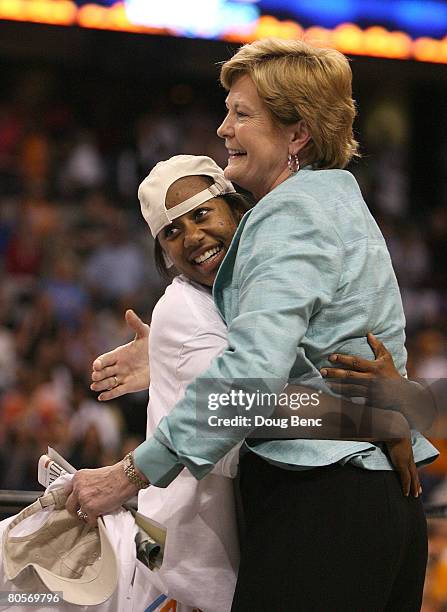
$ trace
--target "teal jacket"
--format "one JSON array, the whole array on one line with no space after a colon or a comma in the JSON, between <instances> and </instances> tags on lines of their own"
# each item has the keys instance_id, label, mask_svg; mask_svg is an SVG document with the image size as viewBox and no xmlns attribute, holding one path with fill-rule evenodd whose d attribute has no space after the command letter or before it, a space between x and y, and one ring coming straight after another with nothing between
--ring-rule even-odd
<instances>
[{"instance_id":1,"label":"teal jacket","mask_svg":"<svg viewBox=\"0 0 447 612\"><path fill-rule=\"evenodd\" d=\"M399 289L385 241L366 205L354 177L344 170L313 170L309 168L291 176L263 198L242 220L216 278L213 293L216 305L228 328L228 349L213 361L207 371L187 388L184 398L160 424L153 437L140 445L134 453L137 466L155 486L167 486L185 466L199 479L207 474L218 460L250 433L250 428L238 427L226 433L224 438L212 437L207 428L209 393L227 393L235 385L247 392L255 392L261 380L270 392L280 393L289 380L316 387L325 388L318 369L329 364L326 359L333 351L373 358L365 336L370 330L387 345L400 372L405 373L405 321ZM376 470L393 469L381 447L367 442L297 439L249 441L251 450L269 461L287 469L302 469L348 461L359 467ZM432 460L437 454L436 450L419 432L412 432L415 459L418 465Z\"/></svg>"}]
</instances>

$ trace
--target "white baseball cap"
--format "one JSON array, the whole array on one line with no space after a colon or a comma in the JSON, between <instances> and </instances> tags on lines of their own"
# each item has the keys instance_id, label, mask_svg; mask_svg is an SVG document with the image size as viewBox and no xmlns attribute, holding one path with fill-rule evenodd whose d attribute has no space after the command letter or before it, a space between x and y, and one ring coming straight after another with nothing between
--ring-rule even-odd
<instances>
[{"instance_id":1,"label":"white baseball cap","mask_svg":"<svg viewBox=\"0 0 447 612\"><path fill-rule=\"evenodd\" d=\"M168 160L157 163L146 178L142 182L139 187L138 194L142 213L149 227L154 239L160 231L174 220L210 199L228 193L235 193L236 191L231 182L225 178L223 170L210 158L206 156L182 155L177 155ZM166 195L169 188L174 182L183 177L202 175L212 177L213 182L209 187L168 210L166 208Z\"/></svg>"},{"instance_id":2,"label":"white baseball cap","mask_svg":"<svg viewBox=\"0 0 447 612\"><path fill-rule=\"evenodd\" d=\"M32 590L38 588L36 584L42 583L51 592L61 591L64 601L80 605L96 605L105 602L116 590L118 579L118 565L115 553L102 518L98 518L98 528L91 528L83 521L71 515L65 508L67 494L62 486L51 490L21 512L11 521L4 532L3 543L3 557L6 577L23 590ZM14 535L10 532L26 519L36 519L40 523L46 520L38 529L27 535Z\"/></svg>"}]
</instances>

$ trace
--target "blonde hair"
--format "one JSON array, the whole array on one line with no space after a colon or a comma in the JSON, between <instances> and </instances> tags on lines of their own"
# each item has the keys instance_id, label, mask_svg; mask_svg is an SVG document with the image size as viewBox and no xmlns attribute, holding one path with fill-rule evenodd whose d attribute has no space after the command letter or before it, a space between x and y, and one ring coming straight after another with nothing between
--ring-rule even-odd
<instances>
[{"instance_id":1,"label":"blonde hair","mask_svg":"<svg viewBox=\"0 0 447 612\"><path fill-rule=\"evenodd\" d=\"M249 75L255 83L258 93L274 119L283 124L289 125L303 118L312 138L303 150L306 162L320 168L344 168L353 156L358 156L358 144L354 139L352 126L356 113L355 103L352 97L352 74L347 58L335 49L317 48L299 40L285 40L270 38L243 45L233 57L222 65L220 77L221 83L225 89L229 90L236 79L245 74Z\"/></svg>"}]
</instances>

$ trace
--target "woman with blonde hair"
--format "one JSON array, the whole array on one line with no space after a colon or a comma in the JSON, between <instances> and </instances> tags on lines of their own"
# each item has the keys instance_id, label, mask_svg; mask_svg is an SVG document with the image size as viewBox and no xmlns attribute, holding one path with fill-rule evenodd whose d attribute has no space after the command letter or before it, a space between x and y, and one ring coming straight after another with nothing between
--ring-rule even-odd
<instances>
[{"instance_id":1,"label":"woman with blonde hair","mask_svg":"<svg viewBox=\"0 0 447 612\"><path fill-rule=\"evenodd\" d=\"M401 374L405 373L404 318L398 286L382 234L368 210L353 175L343 169L358 150L352 131L355 109L351 91L351 71L346 58L335 50L314 48L302 42L269 39L243 46L221 69L221 82L228 91L226 116L218 131L229 153L225 177L252 193L257 203L241 221L213 284L213 298L228 328L228 347L192 385L169 415L162 420L150 438L136 449L130 463L76 474L68 507L73 511L80 506L91 518L118 506L144 482L166 488L185 467L199 480L237 443L246 439L240 465L242 497L247 528L241 551L241 563L232 611L313 610L412 611L420 608L426 557L425 521L420 499L403 496L385 444L368 441L250 438L252 427L229 428L221 438L196 434L206 429L209 393L224 397L235 388L245 395L263 391L279 393L290 380L322 390L326 388L319 371L330 363L326 360L332 352L372 357L365 335L371 331L386 343ZM411 432L415 461L419 465L434 458L436 451L417 431Z\"/></svg>"}]
</instances>

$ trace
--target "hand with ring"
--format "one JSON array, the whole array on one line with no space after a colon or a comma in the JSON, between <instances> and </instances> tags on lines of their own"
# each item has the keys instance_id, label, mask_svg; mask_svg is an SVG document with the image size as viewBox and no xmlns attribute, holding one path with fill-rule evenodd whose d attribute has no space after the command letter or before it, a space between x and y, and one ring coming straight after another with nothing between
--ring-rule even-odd
<instances>
[{"instance_id":1,"label":"hand with ring","mask_svg":"<svg viewBox=\"0 0 447 612\"><path fill-rule=\"evenodd\" d=\"M118 380L116 375L113 375L112 379L113 383L112 385L108 390L110 391L117 387L119 385Z\"/></svg>"},{"instance_id":2,"label":"hand with ring","mask_svg":"<svg viewBox=\"0 0 447 612\"><path fill-rule=\"evenodd\" d=\"M71 480L65 484L65 489L67 494L66 509L73 515L84 521L92 527L96 526L98 517L116 510L138 492L138 487L129 480L124 470L123 462L121 461L113 465L95 469L82 469L76 472Z\"/></svg>"},{"instance_id":3,"label":"hand with ring","mask_svg":"<svg viewBox=\"0 0 447 612\"><path fill-rule=\"evenodd\" d=\"M137 316L133 310L127 310L125 316L127 323L135 332L135 336L132 341L96 358L93 365L91 390L99 393L98 400L103 401L114 399L126 394L148 389L150 380L148 345L150 328Z\"/></svg>"}]
</instances>

